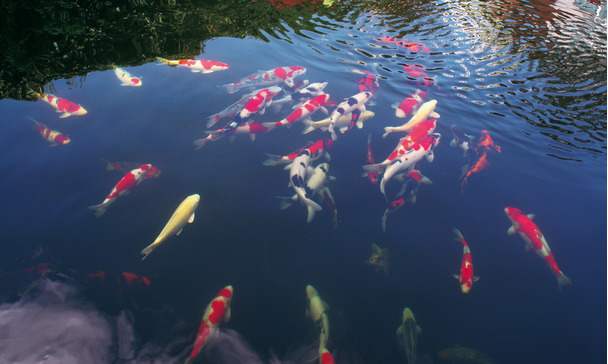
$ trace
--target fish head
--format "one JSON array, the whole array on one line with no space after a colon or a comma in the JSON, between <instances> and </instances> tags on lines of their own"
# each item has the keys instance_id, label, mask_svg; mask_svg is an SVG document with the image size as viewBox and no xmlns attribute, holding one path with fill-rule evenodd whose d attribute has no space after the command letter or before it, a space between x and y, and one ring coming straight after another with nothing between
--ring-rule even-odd
<instances>
[{"instance_id":1,"label":"fish head","mask_svg":"<svg viewBox=\"0 0 608 364\"><path fill-rule=\"evenodd\" d=\"M511 221L515 221L515 219L518 215L522 215L523 214L521 210L517 208L511 207L506 207L504 210L504 211L506 215Z\"/></svg>"},{"instance_id":2,"label":"fish head","mask_svg":"<svg viewBox=\"0 0 608 364\"><path fill-rule=\"evenodd\" d=\"M269 95L270 97L274 97L281 93L284 90L280 87L276 86L272 86L267 88L268 92L269 90Z\"/></svg>"},{"instance_id":3,"label":"fish head","mask_svg":"<svg viewBox=\"0 0 608 364\"><path fill-rule=\"evenodd\" d=\"M327 174L329 169L329 164L325 162L320 164L315 168L315 173L322 173Z\"/></svg>"},{"instance_id":4,"label":"fish head","mask_svg":"<svg viewBox=\"0 0 608 364\"><path fill-rule=\"evenodd\" d=\"M217 297L223 297L226 303L226 306L230 304L233 294L233 286L229 285L225 287L218 293ZM191 196L189 197L196 196L198 197L196 198L200 198L201 197L197 194Z\"/></svg>"},{"instance_id":5,"label":"fish head","mask_svg":"<svg viewBox=\"0 0 608 364\"><path fill-rule=\"evenodd\" d=\"M415 322L415 318L413 313L409 307L405 307L403 311L403 315L402 319L404 324L407 320L414 320Z\"/></svg>"},{"instance_id":6,"label":"fish head","mask_svg":"<svg viewBox=\"0 0 608 364\"><path fill-rule=\"evenodd\" d=\"M87 114L87 110L81 106L79 105L78 104L79 108L74 112L71 112L72 115L83 115Z\"/></svg>"},{"instance_id":7,"label":"fish head","mask_svg":"<svg viewBox=\"0 0 608 364\"><path fill-rule=\"evenodd\" d=\"M318 293L316 289L311 285L307 285L306 288L307 299L310 301L313 297L318 296Z\"/></svg>"},{"instance_id":8,"label":"fish head","mask_svg":"<svg viewBox=\"0 0 608 364\"><path fill-rule=\"evenodd\" d=\"M306 73L306 68L304 67L297 66L293 67L289 67L289 75L288 73L289 78L293 78L297 77Z\"/></svg>"},{"instance_id":9,"label":"fish head","mask_svg":"<svg viewBox=\"0 0 608 364\"><path fill-rule=\"evenodd\" d=\"M187 198L192 204L197 206L200 200L200 195L198 194L194 194L187 197Z\"/></svg>"}]
</instances>

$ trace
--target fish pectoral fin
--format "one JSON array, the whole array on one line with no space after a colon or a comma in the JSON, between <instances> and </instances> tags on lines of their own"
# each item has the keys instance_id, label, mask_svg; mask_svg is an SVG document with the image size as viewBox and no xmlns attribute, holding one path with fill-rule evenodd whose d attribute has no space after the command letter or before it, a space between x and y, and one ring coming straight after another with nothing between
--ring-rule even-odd
<instances>
[{"instance_id":1,"label":"fish pectoral fin","mask_svg":"<svg viewBox=\"0 0 608 364\"><path fill-rule=\"evenodd\" d=\"M507 231L508 236L509 235L512 235L516 233L516 229L515 226L512 225Z\"/></svg>"},{"instance_id":2,"label":"fish pectoral fin","mask_svg":"<svg viewBox=\"0 0 608 364\"><path fill-rule=\"evenodd\" d=\"M359 119L356 123L356 125L358 129L362 129L363 127L363 122L360 120Z\"/></svg>"},{"instance_id":3,"label":"fish pectoral fin","mask_svg":"<svg viewBox=\"0 0 608 364\"><path fill-rule=\"evenodd\" d=\"M422 331L422 329L417 325L416 324L416 329L418 334L420 334Z\"/></svg>"},{"instance_id":4,"label":"fish pectoral fin","mask_svg":"<svg viewBox=\"0 0 608 364\"><path fill-rule=\"evenodd\" d=\"M402 325L400 326L399 326L396 332L396 335L401 335L403 334L404 326Z\"/></svg>"},{"instance_id":5,"label":"fish pectoral fin","mask_svg":"<svg viewBox=\"0 0 608 364\"><path fill-rule=\"evenodd\" d=\"M192 223L194 221L195 217L195 213L194 212L189 216L188 221L188 223Z\"/></svg>"},{"instance_id":6,"label":"fish pectoral fin","mask_svg":"<svg viewBox=\"0 0 608 364\"><path fill-rule=\"evenodd\" d=\"M223 320L224 322L228 322L230 320L231 314L231 309L229 306L226 312Z\"/></svg>"},{"instance_id":7,"label":"fish pectoral fin","mask_svg":"<svg viewBox=\"0 0 608 364\"><path fill-rule=\"evenodd\" d=\"M427 161L429 162L433 162L434 158L434 154L431 150L426 156Z\"/></svg>"},{"instance_id":8,"label":"fish pectoral fin","mask_svg":"<svg viewBox=\"0 0 608 364\"><path fill-rule=\"evenodd\" d=\"M440 118L440 115L438 113L434 112L432 112L432 113L428 115L432 118Z\"/></svg>"},{"instance_id":9,"label":"fish pectoral fin","mask_svg":"<svg viewBox=\"0 0 608 364\"><path fill-rule=\"evenodd\" d=\"M535 214L528 214L526 215L531 221L535 216Z\"/></svg>"},{"instance_id":10,"label":"fish pectoral fin","mask_svg":"<svg viewBox=\"0 0 608 364\"><path fill-rule=\"evenodd\" d=\"M345 133L348 129L348 126L344 126L344 127L339 128L339 130L341 133Z\"/></svg>"},{"instance_id":11,"label":"fish pectoral fin","mask_svg":"<svg viewBox=\"0 0 608 364\"><path fill-rule=\"evenodd\" d=\"M176 236L179 236L181 233L183 229L180 229L176 234Z\"/></svg>"},{"instance_id":12,"label":"fish pectoral fin","mask_svg":"<svg viewBox=\"0 0 608 364\"><path fill-rule=\"evenodd\" d=\"M71 114L69 112L65 112L63 113L58 117L61 118L65 118L70 116ZM59 110L58 112L60 112Z\"/></svg>"},{"instance_id":13,"label":"fish pectoral fin","mask_svg":"<svg viewBox=\"0 0 608 364\"><path fill-rule=\"evenodd\" d=\"M474 276L473 279L474 282L476 282L481 278L478 276Z\"/></svg>"},{"instance_id":14,"label":"fish pectoral fin","mask_svg":"<svg viewBox=\"0 0 608 364\"><path fill-rule=\"evenodd\" d=\"M454 274L452 275L455 279L460 280L461 276L458 274Z\"/></svg>"}]
</instances>

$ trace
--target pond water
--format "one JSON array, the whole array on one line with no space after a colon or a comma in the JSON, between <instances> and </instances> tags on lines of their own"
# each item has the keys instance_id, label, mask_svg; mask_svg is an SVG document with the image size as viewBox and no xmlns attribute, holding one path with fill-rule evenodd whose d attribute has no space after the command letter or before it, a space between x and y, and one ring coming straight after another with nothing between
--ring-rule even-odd
<instances>
[{"instance_id":1,"label":"pond water","mask_svg":"<svg viewBox=\"0 0 608 364\"><path fill-rule=\"evenodd\" d=\"M330 330L327 346L338 363L407 363L397 332L405 306L410 308L422 330L418 336L417 363L600 363L606 358L606 6L602 1L433 1L314 2L150 3L135 1L95 9L59 2L37 6L62 25L51 27L15 4L8 5L1 39L5 45L0 106L1 177L0 312L0 362L107 363L182 362L189 356L205 307L225 285L234 286L230 318L195 362L230 363L308 362L319 346L319 329L307 315L306 285L313 285L327 305ZM279 196L291 196L290 172L281 166L264 166L267 154L286 155L331 135L319 129L303 135L303 121L256 135L254 142L246 135L218 139L195 151L194 140L207 137L207 118L235 102L252 89L228 93L224 87L256 72L291 66L305 67L306 72L293 81L328 82L324 90L335 103L326 105L330 115L343 100L358 93L362 76L375 74L378 85L366 106L375 116L342 134L311 167L327 161L333 180L326 182L338 209L335 229L331 209L317 195L312 198L324 207L308 224L306 208L298 202L282 211ZM411 117L397 118L393 107L419 90L426 93L423 102L436 100L436 130L441 136L431 161L422 158L417 167L433 184L421 184L414 203L408 202L387 216L385 232L381 222L388 205L378 186L361 176L368 157L368 136L376 164L386 158L406 132L395 132L383 138L384 127L402 125ZM573 283L559 288L552 271L518 234L507 235L511 223L503 211L508 205L534 215L562 271ZM161 171L116 200L102 217L86 207L100 203L126 172L110 171L102 159L154 165ZM485 129L499 149L484 154L489 164L462 183L461 172L470 162L459 147L450 146L453 124L478 141ZM140 251L152 243L180 202L195 193L201 196L194 220L142 261ZM459 272L463 249L454 239L453 227L460 229L471 251L477 280L465 295L452 275ZM217 60L230 68L206 74L164 64L155 58ZM87 114L61 118L49 103L36 99L31 91L60 97L85 107ZM256 123L276 122L290 115L293 104L275 105L252 117ZM48 147L31 118L70 137L70 144ZM456 345L475 349L491 358L446 358L438 352ZM367 263L374 243L391 254L387 273ZM119 66L141 80L141 87L122 87L112 66ZM393 178L385 185L388 200L395 200L401 185ZM16 35L7 27L28 21L28 30ZM317 110L311 118L316 121L329 117ZM227 117L210 129L228 125Z\"/></svg>"}]
</instances>

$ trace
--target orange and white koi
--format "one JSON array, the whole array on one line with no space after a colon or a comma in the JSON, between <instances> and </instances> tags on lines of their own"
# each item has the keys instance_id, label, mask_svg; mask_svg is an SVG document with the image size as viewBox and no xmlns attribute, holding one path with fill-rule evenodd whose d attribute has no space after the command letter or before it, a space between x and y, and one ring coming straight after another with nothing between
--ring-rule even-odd
<instances>
[{"instance_id":1,"label":"orange and white koi","mask_svg":"<svg viewBox=\"0 0 608 364\"><path fill-rule=\"evenodd\" d=\"M126 173L142 165L142 163L138 163L130 162L123 161L111 162L103 158L99 158L106 164L106 170L110 171L114 170ZM160 176L161 172L158 168L152 165L151 167L144 177L144 180L151 178L156 178Z\"/></svg>"},{"instance_id":2,"label":"orange and white koi","mask_svg":"<svg viewBox=\"0 0 608 364\"><path fill-rule=\"evenodd\" d=\"M114 70L115 74L120 81L122 81L121 86L132 86L137 87L142 86L142 84L141 79L138 78L131 75L130 73L119 67L115 67Z\"/></svg>"},{"instance_id":3,"label":"orange and white koi","mask_svg":"<svg viewBox=\"0 0 608 364\"><path fill-rule=\"evenodd\" d=\"M337 140L337 136L334 129L335 129L337 120L342 116L349 114L353 115L352 116L352 124L356 123L359 117L362 113L366 111L365 105L370 99L374 95L370 92L366 91L357 94L350 97L338 105L336 109L332 112L328 129L331 135L332 140L335 141Z\"/></svg>"},{"instance_id":4,"label":"orange and white koi","mask_svg":"<svg viewBox=\"0 0 608 364\"><path fill-rule=\"evenodd\" d=\"M382 173L384 169L402 155L418 141L434 132L436 125L436 119L428 119L418 124L404 137L400 139L396 147L383 162L375 164L369 164L362 167L369 172L373 172Z\"/></svg>"},{"instance_id":5,"label":"orange and white koi","mask_svg":"<svg viewBox=\"0 0 608 364\"><path fill-rule=\"evenodd\" d=\"M262 87L274 85L281 83L285 83L286 86L290 88L294 86L294 78L304 74L306 72L306 68L298 66L292 67L280 67L251 75L240 81L234 83L223 85L226 89L228 93L233 93L243 88L256 87Z\"/></svg>"},{"instance_id":6,"label":"orange and white koi","mask_svg":"<svg viewBox=\"0 0 608 364\"><path fill-rule=\"evenodd\" d=\"M392 105L395 109L395 116L399 118L403 118L417 110L420 105L426 96L426 92L421 90L417 89L412 95L405 99L398 105Z\"/></svg>"},{"instance_id":7,"label":"orange and white koi","mask_svg":"<svg viewBox=\"0 0 608 364\"><path fill-rule=\"evenodd\" d=\"M262 163L266 166L273 166L281 164L291 164L299 154L302 151L306 149L310 154L310 161L314 161L324 155L329 160L329 155L326 150L327 148L331 147L332 143L333 143L331 139L325 140L319 140L300 149L294 152L284 156L270 154L266 153L269 158Z\"/></svg>"},{"instance_id":8,"label":"orange and white koi","mask_svg":"<svg viewBox=\"0 0 608 364\"><path fill-rule=\"evenodd\" d=\"M472 258L470 249L466 242L461 233L457 228L453 228L453 231L456 236L455 240L463 244L463 253L462 257L460 270L460 274L453 274L453 277L458 280L461 288L462 293L467 293L471 290L473 282L478 281L480 277L474 276Z\"/></svg>"},{"instance_id":9,"label":"orange and white koi","mask_svg":"<svg viewBox=\"0 0 608 364\"><path fill-rule=\"evenodd\" d=\"M385 132L382 137L384 138L389 134L395 132L403 132L411 130L418 124L423 122L429 118L438 118L441 116L434 111L437 105L437 100L431 100L421 105L408 122L400 126L396 127L384 127Z\"/></svg>"},{"instance_id":10,"label":"orange and white koi","mask_svg":"<svg viewBox=\"0 0 608 364\"><path fill-rule=\"evenodd\" d=\"M558 267L553 254L543 234L537 226L532 220L535 216L532 214L524 215L520 209L507 206L504 210L512 225L507 232L509 236L517 232L526 243L526 250L532 249L538 256L542 258L549 267L557 279L558 286L561 291L562 286L571 284L570 279L564 275L562 271Z\"/></svg>"},{"instance_id":11,"label":"orange and white koi","mask_svg":"<svg viewBox=\"0 0 608 364\"><path fill-rule=\"evenodd\" d=\"M294 110L290 115L283 119L275 123L276 122L263 123L264 126L270 129L273 129L277 127L286 125L290 126L293 123L300 120L310 121L310 118L316 111L321 110L323 113L328 114L327 108L326 110L324 106L329 100L330 96L329 94L321 94L308 101L301 106Z\"/></svg>"},{"instance_id":12,"label":"orange and white koi","mask_svg":"<svg viewBox=\"0 0 608 364\"><path fill-rule=\"evenodd\" d=\"M46 102L56 109L56 112L62 114L58 118L64 118L68 117L72 115L83 115L87 114L87 110L81 106L65 99L55 96L48 94L44 94L33 92L34 95L39 98Z\"/></svg>"},{"instance_id":13,"label":"orange and white koi","mask_svg":"<svg viewBox=\"0 0 608 364\"><path fill-rule=\"evenodd\" d=\"M55 130L49 128L45 125L35 120L30 118L36 125L39 132L42 136L42 137L52 144L49 146L52 147L58 145L64 145L70 143L70 138Z\"/></svg>"},{"instance_id":14,"label":"orange and white koi","mask_svg":"<svg viewBox=\"0 0 608 364\"><path fill-rule=\"evenodd\" d=\"M150 164L146 164L132 170L123 176L113 188L101 204L90 206L88 208L96 211L94 216L98 217L102 216L106 211L110 204L114 202L118 197L123 196L129 193L131 188L139 184L144 178L152 166Z\"/></svg>"},{"instance_id":15,"label":"orange and white koi","mask_svg":"<svg viewBox=\"0 0 608 364\"><path fill-rule=\"evenodd\" d=\"M157 56L157 60L165 64L172 66L180 66L189 68L191 72L196 73L200 72L206 74L228 69L230 66L227 64L220 62L208 60L196 60L192 59L174 60L170 60L158 57Z\"/></svg>"},{"instance_id":16,"label":"orange and white koi","mask_svg":"<svg viewBox=\"0 0 608 364\"><path fill-rule=\"evenodd\" d=\"M185 364L191 364L196 357L203 349L217 334L221 323L229 321L231 314L230 305L233 294L233 287L230 284L221 290L218 294L207 306L200 324L190 357L185 362Z\"/></svg>"}]
</instances>

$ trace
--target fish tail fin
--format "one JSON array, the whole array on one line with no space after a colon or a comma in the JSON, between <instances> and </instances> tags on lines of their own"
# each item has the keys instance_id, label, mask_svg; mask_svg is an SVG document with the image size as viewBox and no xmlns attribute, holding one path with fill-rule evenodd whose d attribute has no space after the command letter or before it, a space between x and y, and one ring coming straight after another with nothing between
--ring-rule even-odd
<instances>
[{"instance_id":1,"label":"fish tail fin","mask_svg":"<svg viewBox=\"0 0 608 364\"><path fill-rule=\"evenodd\" d=\"M200 149L205 146L206 143L208 139L206 138L200 138L202 139L198 139L192 142L196 146L195 151Z\"/></svg>"},{"instance_id":2,"label":"fish tail fin","mask_svg":"<svg viewBox=\"0 0 608 364\"><path fill-rule=\"evenodd\" d=\"M141 261L145 260L149 254L150 254L152 250L148 247L146 248L144 248L141 252L141 253L143 256L141 259Z\"/></svg>"},{"instance_id":3,"label":"fish tail fin","mask_svg":"<svg viewBox=\"0 0 608 364\"><path fill-rule=\"evenodd\" d=\"M281 199L280 208L282 210L287 208L293 205L294 201L294 196L285 197L283 196L277 196L275 197ZM297 200L297 194L295 197L296 197Z\"/></svg>"},{"instance_id":4,"label":"fish tail fin","mask_svg":"<svg viewBox=\"0 0 608 364\"><path fill-rule=\"evenodd\" d=\"M269 158L264 161L263 164L263 165L268 166L275 166L279 164L280 164L280 162L281 156L271 154L267 154L266 152L266 154Z\"/></svg>"},{"instance_id":5,"label":"fish tail fin","mask_svg":"<svg viewBox=\"0 0 608 364\"><path fill-rule=\"evenodd\" d=\"M221 120L221 116L217 114L216 114L209 116L207 122L207 128L209 128L213 126L220 120Z\"/></svg>"},{"instance_id":6,"label":"fish tail fin","mask_svg":"<svg viewBox=\"0 0 608 364\"><path fill-rule=\"evenodd\" d=\"M307 217L307 223L310 223L313 219L315 215L316 211L321 211L322 207L311 199L306 199L305 202L307 209L308 214Z\"/></svg>"},{"instance_id":7,"label":"fish tail fin","mask_svg":"<svg viewBox=\"0 0 608 364\"><path fill-rule=\"evenodd\" d=\"M456 236L454 240L458 242L464 243L464 238L460 231L456 228L454 227L452 230L453 232Z\"/></svg>"},{"instance_id":8,"label":"fish tail fin","mask_svg":"<svg viewBox=\"0 0 608 364\"><path fill-rule=\"evenodd\" d=\"M313 127L312 122L306 122L307 126L303 129L302 134L307 134L315 130L314 125Z\"/></svg>"},{"instance_id":9,"label":"fish tail fin","mask_svg":"<svg viewBox=\"0 0 608 364\"><path fill-rule=\"evenodd\" d=\"M384 170L385 166L384 164L380 163L376 164L371 164L365 165L364 164L363 169L368 172L373 172L380 173Z\"/></svg>"},{"instance_id":10,"label":"fish tail fin","mask_svg":"<svg viewBox=\"0 0 608 364\"><path fill-rule=\"evenodd\" d=\"M382 221L381 219L382 225L382 230L385 234L386 230L386 223L389 210L388 209L382 217Z\"/></svg>"},{"instance_id":11,"label":"fish tail fin","mask_svg":"<svg viewBox=\"0 0 608 364\"><path fill-rule=\"evenodd\" d=\"M384 130L385 132L382 136L382 138L384 138L389 134L393 132L397 128L391 127L385 127Z\"/></svg>"},{"instance_id":12,"label":"fish tail fin","mask_svg":"<svg viewBox=\"0 0 608 364\"><path fill-rule=\"evenodd\" d=\"M385 192L385 188L387 181L387 177L386 179L384 175L382 179L380 182L380 191L385 198L388 203L388 199Z\"/></svg>"},{"instance_id":13,"label":"fish tail fin","mask_svg":"<svg viewBox=\"0 0 608 364\"><path fill-rule=\"evenodd\" d=\"M275 127L279 125L279 123L275 122L264 122L260 124L270 130L274 129Z\"/></svg>"},{"instance_id":14,"label":"fish tail fin","mask_svg":"<svg viewBox=\"0 0 608 364\"><path fill-rule=\"evenodd\" d=\"M106 163L106 167L105 165L106 170L112 170L114 169L111 164L111 162L103 158L99 157L99 159L105 163Z\"/></svg>"},{"instance_id":15,"label":"fish tail fin","mask_svg":"<svg viewBox=\"0 0 608 364\"><path fill-rule=\"evenodd\" d=\"M95 212L95 217L99 217L103 215L107 210L108 206L109 205L105 203L101 203L101 204L89 206L88 209L94 210Z\"/></svg>"},{"instance_id":16,"label":"fish tail fin","mask_svg":"<svg viewBox=\"0 0 608 364\"><path fill-rule=\"evenodd\" d=\"M562 286L566 285L570 285L572 284L571 280L560 271L559 271L556 275L558 286L561 293Z\"/></svg>"}]
</instances>

